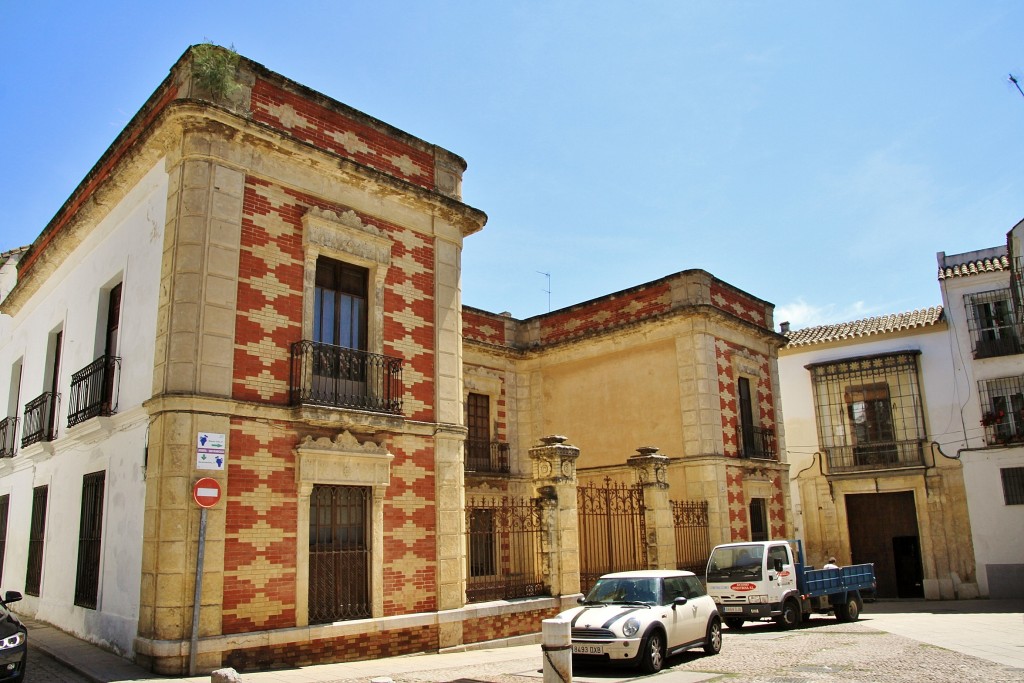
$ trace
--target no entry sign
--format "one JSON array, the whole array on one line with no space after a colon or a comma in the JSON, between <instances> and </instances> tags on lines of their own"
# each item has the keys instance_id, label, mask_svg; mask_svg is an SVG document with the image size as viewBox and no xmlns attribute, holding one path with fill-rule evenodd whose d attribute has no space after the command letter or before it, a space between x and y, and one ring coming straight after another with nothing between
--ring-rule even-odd
<instances>
[{"instance_id":1,"label":"no entry sign","mask_svg":"<svg viewBox=\"0 0 1024 683\"><path fill-rule=\"evenodd\" d=\"M193 496L195 501L200 507L209 508L217 504L221 497L221 488L218 481L207 476L196 481L193 488Z\"/></svg>"}]
</instances>

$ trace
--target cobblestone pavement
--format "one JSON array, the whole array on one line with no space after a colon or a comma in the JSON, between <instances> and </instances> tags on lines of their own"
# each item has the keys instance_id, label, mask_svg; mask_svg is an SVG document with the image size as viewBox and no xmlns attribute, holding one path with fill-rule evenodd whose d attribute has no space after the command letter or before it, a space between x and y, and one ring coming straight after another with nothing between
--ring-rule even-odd
<instances>
[{"instance_id":1,"label":"cobblestone pavement","mask_svg":"<svg viewBox=\"0 0 1024 683\"><path fill-rule=\"evenodd\" d=\"M653 683L677 683L718 679L723 683L800 683L825 681L907 683L960 681L994 683L1024 681L1024 669L1009 667L874 629L865 624L841 624L829 619L822 619L795 631L780 631L771 626L748 628L741 632L725 631L722 653L716 656L705 656L697 650L672 658L666 670L654 676L642 677L630 669L580 668L574 670L574 680L611 683L642 678ZM394 676L395 683L445 683L449 682L534 683L540 679L541 658L538 645L537 655L528 659L463 668L413 672ZM343 679L335 683L367 683L360 679Z\"/></svg>"},{"instance_id":2,"label":"cobblestone pavement","mask_svg":"<svg viewBox=\"0 0 1024 683\"><path fill-rule=\"evenodd\" d=\"M47 654L38 649L33 647L30 637L28 652L25 681L27 683L89 683L90 679L82 677Z\"/></svg>"}]
</instances>

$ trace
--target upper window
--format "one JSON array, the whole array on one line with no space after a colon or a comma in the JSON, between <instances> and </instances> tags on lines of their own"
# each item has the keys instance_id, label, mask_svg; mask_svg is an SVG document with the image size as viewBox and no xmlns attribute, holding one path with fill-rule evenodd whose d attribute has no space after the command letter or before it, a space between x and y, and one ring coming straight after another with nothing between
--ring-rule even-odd
<instances>
[{"instance_id":1,"label":"upper window","mask_svg":"<svg viewBox=\"0 0 1024 683\"><path fill-rule=\"evenodd\" d=\"M1021 353L1020 331L1014 321L1011 300L1011 293L1009 289L1000 289L965 295L965 307L967 311L969 328L972 335L974 356L979 359Z\"/></svg>"},{"instance_id":2,"label":"upper window","mask_svg":"<svg viewBox=\"0 0 1024 683\"><path fill-rule=\"evenodd\" d=\"M321 256L317 259L313 325L313 341L355 350L367 350L367 309L368 269Z\"/></svg>"},{"instance_id":3,"label":"upper window","mask_svg":"<svg viewBox=\"0 0 1024 683\"><path fill-rule=\"evenodd\" d=\"M819 438L826 452L830 471L837 472L919 466L923 464L922 445L926 435L924 424L917 365L918 351L856 358L807 366L811 373Z\"/></svg>"},{"instance_id":4,"label":"upper window","mask_svg":"<svg viewBox=\"0 0 1024 683\"><path fill-rule=\"evenodd\" d=\"M993 445L1024 440L1024 376L1018 376L979 381L979 390L982 406L982 416L981 423L985 431L986 444Z\"/></svg>"}]
</instances>

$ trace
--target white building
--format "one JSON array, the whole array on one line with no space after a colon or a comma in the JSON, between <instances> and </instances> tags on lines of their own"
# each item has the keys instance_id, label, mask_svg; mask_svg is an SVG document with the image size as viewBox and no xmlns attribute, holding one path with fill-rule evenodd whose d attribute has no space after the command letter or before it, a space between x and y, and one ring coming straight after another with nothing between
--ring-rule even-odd
<instances>
[{"instance_id":1,"label":"white building","mask_svg":"<svg viewBox=\"0 0 1024 683\"><path fill-rule=\"evenodd\" d=\"M970 512L971 529L980 592L993 598L1024 597L1024 346L1022 342L1024 308L1021 304L1021 239L1024 228L1024 220L1008 234L1008 246L950 255L940 252L937 256L943 301L948 316L953 376L951 381L958 403L943 451L961 458Z\"/></svg>"}]
</instances>

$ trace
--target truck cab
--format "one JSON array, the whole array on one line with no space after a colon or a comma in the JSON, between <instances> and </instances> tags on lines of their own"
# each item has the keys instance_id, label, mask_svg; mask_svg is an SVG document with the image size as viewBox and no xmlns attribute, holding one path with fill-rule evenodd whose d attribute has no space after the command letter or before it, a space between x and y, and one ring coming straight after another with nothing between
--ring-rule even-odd
<instances>
[{"instance_id":1,"label":"truck cab","mask_svg":"<svg viewBox=\"0 0 1024 683\"><path fill-rule=\"evenodd\" d=\"M800 598L797 579L797 560L788 541L778 541L735 543L719 545L712 551L707 568L707 590L716 603L727 625L731 628L739 628L744 622L771 618L787 628L799 623L801 616Z\"/></svg>"}]
</instances>

